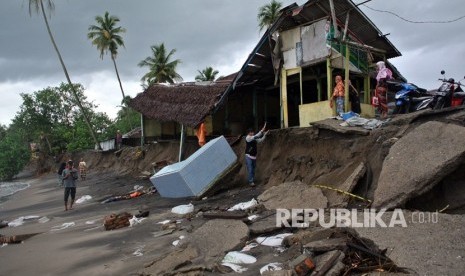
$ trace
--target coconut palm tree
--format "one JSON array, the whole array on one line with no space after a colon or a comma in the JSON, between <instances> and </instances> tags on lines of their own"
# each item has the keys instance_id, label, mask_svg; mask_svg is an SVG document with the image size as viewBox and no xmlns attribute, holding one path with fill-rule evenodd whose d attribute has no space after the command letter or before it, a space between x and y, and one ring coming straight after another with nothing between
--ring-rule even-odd
<instances>
[{"instance_id":1,"label":"coconut palm tree","mask_svg":"<svg viewBox=\"0 0 465 276\"><path fill-rule=\"evenodd\" d=\"M216 76L219 72L211 67L206 67L206 68L202 70L203 71L198 70L199 76L198 74L195 78L196 81L214 81L216 77Z\"/></svg>"},{"instance_id":2,"label":"coconut palm tree","mask_svg":"<svg viewBox=\"0 0 465 276\"><path fill-rule=\"evenodd\" d=\"M118 17L114 16L110 16L107 10L102 18L102 16L96 16L95 19L98 25L92 25L88 28L89 32L87 35L88 39L92 39L92 44L95 45L100 52L100 58L102 59L105 54L109 52L114 65L115 70L120 87L123 99L125 98L124 92L119 74L116 63L117 51L119 46L124 47L124 43L123 39L120 34L126 32L125 28L115 26L120 21Z\"/></svg>"},{"instance_id":3,"label":"coconut palm tree","mask_svg":"<svg viewBox=\"0 0 465 276\"><path fill-rule=\"evenodd\" d=\"M257 18L259 22L259 31L263 31L261 30L265 28L267 29L277 20L280 14L280 10L282 6L282 3L275 0L273 0L268 4L264 5L259 8L259 10Z\"/></svg>"},{"instance_id":4,"label":"coconut palm tree","mask_svg":"<svg viewBox=\"0 0 465 276\"><path fill-rule=\"evenodd\" d=\"M149 67L149 72L144 75L141 80L148 86L155 83L168 83L172 84L179 81L182 81L182 77L176 72L176 66L182 62L178 59L171 61L170 60L176 51L176 49L172 49L167 55L164 43L159 44L151 46L152 56L147 57L138 64L138 66L143 67Z\"/></svg>"},{"instance_id":5,"label":"coconut palm tree","mask_svg":"<svg viewBox=\"0 0 465 276\"><path fill-rule=\"evenodd\" d=\"M29 0L29 13L31 16L33 9L37 13L41 13L44 19L45 24L49 35L49 37L56 52L68 83L71 88L72 93L75 99L78 106L83 114L84 119L94 141L99 149L101 150L101 148L91 124L88 116L86 112L81 103L74 86L72 83L65 65L59 50L56 44L48 22L44 5L43 1L45 1L47 6L47 10L51 13L54 9L54 4L52 0L34 0Z\"/></svg>"}]
</instances>

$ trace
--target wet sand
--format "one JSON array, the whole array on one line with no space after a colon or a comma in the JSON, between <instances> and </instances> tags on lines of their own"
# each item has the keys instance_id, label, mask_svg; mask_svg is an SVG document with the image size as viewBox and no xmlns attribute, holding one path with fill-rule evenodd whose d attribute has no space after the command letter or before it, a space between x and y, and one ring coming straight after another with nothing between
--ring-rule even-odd
<instances>
[{"instance_id":1,"label":"wet sand","mask_svg":"<svg viewBox=\"0 0 465 276\"><path fill-rule=\"evenodd\" d=\"M113 194L123 194L129 192L136 185L142 185L149 188L151 184L148 180L135 180L129 177L118 177L111 174L88 174L88 180L78 182L76 200L84 195L91 195L93 200L80 204L75 204L73 210L64 211L63 194L63 188L57 186L55 175L51 174L31 180L31 187L12 195L7 201L0 204L0 219L10 221L23 216L36 216L50 218L48 222L42 223L37 219L27 221L21 226L0 229L0 233L6 236L35 233L41 233L19 244L10 244L0 248L0 275L125 275L143 268L143 264L151 260L154 252L148 255L143 252L157 250L157 244L150 246L151 232L158 231L160 227L156 222L172 218L170 208L178 204L184 204L187 200L168 200L162 199L156 195L146 195L133 199L101 204L98 199ZM106 215L126 211L132 214L137 214L139 209L145 209L150 210L150 216L140 224L133 227L109 231L105 231L103 227L103 219ZM158 239L158 245L170 246L172 237L164 239ZM59 230L66 223L74 223L74 226L65 229ZM132 255L138 250L144 255L140 256Z\"/></svg>"},{"instance_id":2,"label":"wet sand","mask_svg":"<svg viewBox=\"0 0 465 276\"><path fill-rule=\"evenodd\" d=\"M76 200L85 195L93 196L91 200L80 204L75 204L73 210L64 211L63 188L57 186L55 174L32 179L30 188L16 193L0 205L0 220L11 221L23 216L31 216L48 217L49 221L42 223L37 219L29 220L20 226L0 229L0 234L7 236L36 233L41 233L18 244L9 244L0 248L0 275L127 275L143 271L145 265L160 256L174 249L172 242L182 235L188 235L187 231L200 227L206 220L201 218L193 220L183 219L173 234L154 238L153 233L163 230L160 221L182 219L179 215L171 213L171 207L192 202L197 210L206 209L222 209L258 195L261 189L239 189L222 193L206 200L182 199L162 199L158 194L144 195L137 198L101 204L101 200L111 195L119 195L127 193L137 185L151 187L150 180L137 180L128 176L119 176L109 172L105 173L88 173L88 180L78 182ZM136 215L140 210L150 210L150 216L137 225L111 231L104 231L103 218L112 213L128 212ZM75 223L71 227L60 229L67 223Z\"/></svg>"}]
</instances>

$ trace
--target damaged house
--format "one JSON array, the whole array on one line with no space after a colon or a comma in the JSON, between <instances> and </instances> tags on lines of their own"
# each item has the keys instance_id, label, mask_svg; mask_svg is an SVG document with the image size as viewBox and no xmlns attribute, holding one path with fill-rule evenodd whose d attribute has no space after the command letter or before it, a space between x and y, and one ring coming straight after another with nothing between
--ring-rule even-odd
<instances>
[{"instance_id":1,"label":"damaged house","mask_svg":"<svg viewBox=\"0 0 465 276\"><path fill-rule=\"evenodd\" d=\"M341 75L346 83L350 80L359 92L362 111L362 116L371 117L375 116L375 109L370 104L371 92L376 86L374 63L383 59L393 73L395 78L405 80L399 72L386 60L402 55L399 51L360 9L350 0L333 1L329 0L311 0L300 6L294 3L282 9L280 17L263 35L239 71L218 81L209 83L184 83L172 85L152 85L133 99L129 105L142 114L143 136L147 142L159 139L169 139L179 136L184 125L188 136L195 135L194 128L205 121L208 135L234 135L243 134L248 127L256 128L266 120L270 128L307 127L310 123L334 116L335 110L330 107L329 102L334 85L334 76ZM349 106L348 99L349 85L345 85L346 91L346 111Z\"/></svg>"},{"instance_id":2,"label":"damaged house","mask_svg":"<svg viewBox=\"0 0 465 276\"><path fill-rule=\"evenodd\" d=\"M284 128L297 126L306 127L310 123L333 116L336 112L330 108L329 102L334 86L334 76L341 75L346 83L345 108L349 108L348 99L349 79L360 93L362 116L373 117L375 112L370 103L371 93L376 84L374 64L378 61L397 57L401 55L395 47L352 1L311 0L300 6L293 4L281 10L281 15L262 37L234 80L235 87L240 87L234 93L246 90L263 90L270 94L279 93L280 127ZM387 66L393 71L395 78L405 80L391 63L387 62Z\"/></svg>"}]
</instances>

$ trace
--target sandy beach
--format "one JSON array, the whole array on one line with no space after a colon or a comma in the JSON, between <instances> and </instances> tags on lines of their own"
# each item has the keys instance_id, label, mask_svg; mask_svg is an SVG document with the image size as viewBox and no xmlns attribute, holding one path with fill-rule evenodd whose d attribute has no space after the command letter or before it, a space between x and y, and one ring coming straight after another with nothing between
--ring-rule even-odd
<instances>
[{"instance_id":1,"label":"sandy beach","mask_svg":"<svg viewBox=\"0 0 465 276\"><path fill-rule=\"evenodd\" d=\"M0 204L0 220L12 221L21 217L36 216L37 218L25 220L22 226L1 228L1 235L8 236L39 233L19 244L3 245L0 250L1 275L129 275L140 273L144 270L144 266L160 256L174 249L172 242L206 222L202 219L192 220L170 212L172 207L193 202L198 210L204 208L223 209L234 204L242 198L251 198L258 195L258 190L249 191L249 189L223 193L205 200L196 202L191 199L165 199L156 194L148 194L132 199L100 204L107 196L127 194L136 184L148 188L152 186L149 180L137 180L130 176L118 176L111 173L88 173L87 181L78 181L76 200L86 195L90 195L92 199L81 204L75 204L73 210L64 211L63 196L63 188L57 186L57 181L54 173L35 178L28 179L30 187L9 197L7 201ZM134 226L105 232L103 224L105 216L115 213L128 212L136 215L141 210L150 210L150 216ZM170 235L153 238L155 232L163 231L163 225L158 223L167 220L178 221L176 231Z\"/></svg>"},{"instance_id":2,"label":"sandy beach","mask_svg":"<svg viewBox=\"0 0 465 276\"><path fill-rule=\"evenodd\" d=\"M160 226L156 222L171 218L170 209L173 205L185 203L185 200L164 200L155 195L146 195L133 199L101 204L98 199L104 197L109 190L116 194L123 194L129 192L134 185L151 185L148 180L138 182L130 177L122 178L105 175L89 174L88 180L78 182L77 199L84 195L92 195L92 200L81 204L75 204L74 210L64 211L63 196L63 189L57 186L54 173L30 180L31 187L19 192L13 195L5 202L0 205L0 219L11 221L24 216L37 216L41 218L45 217L50 220L43 223L37 219L26 220L22 226L2 228L0 233L6 236L36 233L40 233L20 244L10 244L0 248L1 275L124 275L142 268L144 263L148 261L147 257L133 255L138 249L139 252L154 251L159 247L170 246L173 238L164 241L162 239L148 246L152 231L157 231ZM124 211L135 214L141 209L150 209L150 216L143 222L131 228L120 229L113 231L105 231L103 227L103 218L107 215ZM66 229L66 224L74 224ZM102 181L105 177L109 181Z\"/></svg>"}]
</instances>

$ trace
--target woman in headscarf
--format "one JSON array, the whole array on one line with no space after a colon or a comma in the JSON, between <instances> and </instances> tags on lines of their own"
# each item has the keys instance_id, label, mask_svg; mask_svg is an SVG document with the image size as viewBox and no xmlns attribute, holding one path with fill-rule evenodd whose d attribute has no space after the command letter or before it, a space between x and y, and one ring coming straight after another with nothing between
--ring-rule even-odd
<instances>
[{"instance_id":1,"label":"woman in headscarf","mask_svg":"<svg viewBox=\"0 0 465 276\"><path fill-rule=\"evenodd\" d=\"M386 81L392 78L392 72L386 67L384 61L380 61L376 63L377 68L377 72L378 72L376 77L377 83L375 91L375 96L378 97L378 109L381 115L381 118L386 118L388 113L387 96L387 85Z\"/></svg>"}]
</instances>

